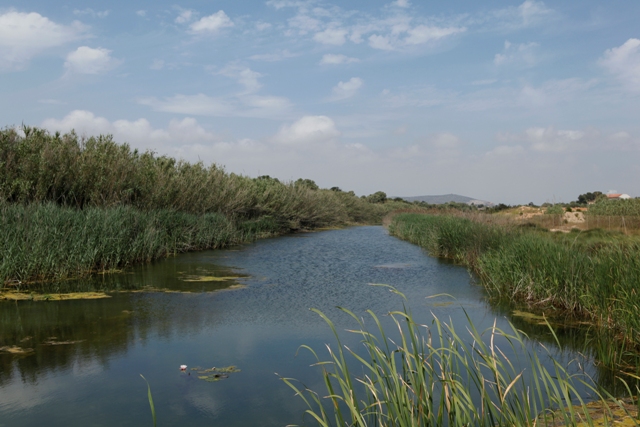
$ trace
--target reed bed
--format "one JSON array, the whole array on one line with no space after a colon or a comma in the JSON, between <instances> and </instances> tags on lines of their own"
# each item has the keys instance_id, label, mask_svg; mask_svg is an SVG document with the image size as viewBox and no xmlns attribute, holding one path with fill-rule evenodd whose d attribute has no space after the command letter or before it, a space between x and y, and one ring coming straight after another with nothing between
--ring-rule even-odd
<instances>
[{"instance_id":1,"label":"reed bed","mask_svg":"<svg viewBox=\"0 0 640 427\"><path fill-rule=\"evenodd\" d=\"M26 205L0 203L0 264L0 283L17 285L46 280L61 280L86 276L94 272L118 269L134 263L147 261L190 250L217 248L242 241L262 231L273 229L273 224L256 224L250 232L239 229L223 215L214 213L198 215L166 210L144 211L124 206L109 208L88 208L81 210L56 205L51 203Z\"/></svg>"},{"instance_id":2,"label":"reed bed","mask_svg":"<svg viewBox=\"0 0 640 427\"><path fill-rule=\"evenodd\" d=\"M477 331L470 320L464 334L434 316L430 325L418 325L406 309L389 313L396 331L385 331L375 313L367 311L374 325L373 331L366 328L364 320L348 310L340 309L354 318L357 328L347 331L361 336L364 351L343 346L339 334L331 320L322 312L315 310L332 329L337 342L335 347L328 345L329 359L323 361L311 347L301 346L313 353L321 370L326 391L313 391L289 378L282 378L307 404L306 419L319 426L378 426L382 427L455 426L533 426L612 425L615 411L619 422L623 420L626 425L638 425L636 405L625 406L622 401L605 402L611 396L599 391L586 374L571 372L542 346L532 346L526 337L514 327L504 331L495 326L484 332ZM599 414L590 409L594 407L588 400L600 401L602 410ZM518 354L517 360L510 360L505 354Z\"/></svg>"},{"instance_id":3,"label":"reed bed","mask_svg":"<svg viewBox=\"0 0 640 427\"><path fill-rule=\"evenodd\" d=\"M320 189L310 179L284 183L268 176L253 178L226 172L222 166L184 162L148 151L143 153L114 141L112 136L80 137L74 132L63 135L49 133L45 130L24 126L20 129L8 128L0 131L0 236L0 284L60 280L119 268L135 263L148 261L184 251L213 248L301 229L381 222L383 216L403 203L391 201L373 203L350 192Z\"/></svg>"},{"instance_id":4,"label":"reed bed","mask_svg":"<svg viewBox=\"0 0 640 427\"><path fill-rule=\"evenodd\" d=\"M615 216L638 217L640 216L640 198L636 198L634 199L612 200L602 199L589 206L587 213L588 215L599 216Z\"/></svg>"},{"instance_id":5,"label":"reed bed","mask_svg":"<svg viewBox=\"0 0 640 427\"><path fill-rule=\"evenodd\" d=\"M492 297L528 304L540 309L551 308L556 312L570 315L609 330L618 341L627 343L636 349L640 349L640 294L637 287L640 282L640 241L637 237L601 230L577 231L566 234L549 232L535 225L515 225L497 226L476 222L469 219L446 216L403 214L395 217L390 227L392 234L426 248L433 256L446 257L468 266L478 275L480 281Z\"/></svg>"}]
</instances>

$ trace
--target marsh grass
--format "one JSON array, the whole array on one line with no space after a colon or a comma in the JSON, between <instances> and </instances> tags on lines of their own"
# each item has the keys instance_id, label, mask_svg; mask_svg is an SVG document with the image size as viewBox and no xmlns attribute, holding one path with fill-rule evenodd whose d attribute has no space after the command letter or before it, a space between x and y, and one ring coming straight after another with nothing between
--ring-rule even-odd
<instances>
[{"instance_id":1,"label":"marsh grass","mask_svg":"<svg viewBox=\"0 0 640 427\"><path fill-rule=\"evenodd\" d=\"M234 224L221 214L196 215L166 210L144 211L124 206L109 208L86 208L82 210L50 204L34 204L28 205L0 203L0 233L3 237L0 241L0 282L18 287L36 281L61 280L86 276L94 272L115 270L134 263L147 261L191 250L223 247L246 239L251 233L237 230ZM257 234L262 229L260 224L253 226L252 233Z\"/></svg>"},{"instance_id":2,"label":"marsh grass","mask_svg":"<svg viewBox=\"0 0 640 427\"><path fill-rule=\"evenodd\" d=\"M524 303L542 310L547 308L589 321L598 327L608 330L611 337L624 346L624 350L640 350L640 293L637 288L640 281L640 240L636 237L603 230L593 230L585 232L551 233L539 227L525 227L512 224L494 225L451 216L417 215L407 214L396 216L389 228L392 234L426 248L435 256L450 258L473 269L488 292L494 298Z\"/></svg>"},{"instance_id":3,"label":"marsh grass","mask_svg":"<svg viewBox=\"0 0 640 427\"><path fill-rule=\"evenodd\" d=\"M341 343L340 335L331 320L320 311L314 310L329 326L335 335L336 346L327 345L328 359L322 359L315 350L307 346L301 346L315 356L326 390L318 391L309 389L290 378L281 378L307 405L305 417L310 424L322 426L383 426L387 427L426 426L506 426L596 425L587 406L589 399L602 402L604 425L613 425L613 410L617 410L629 425L638 425L636 418L637 411L616 400L605 401L610 395L599 391L588 376L580 372L571 372L542 346L533 348L525 335L512 326L507 330L501 330L494 325L486 331L478 331L470 321L463 333L434 316L429 325L417 324L406 307L402 310L389 313L395 327L393 331L386 331L375 313L367 311L368 317L375 326L368 330L365 321L347 309L339 308L352 317L356 327L348 332L360 336L364 351L349 348ZM506 354L516 354L515 358L509 359Z\"/></svg>"}]
</instances>

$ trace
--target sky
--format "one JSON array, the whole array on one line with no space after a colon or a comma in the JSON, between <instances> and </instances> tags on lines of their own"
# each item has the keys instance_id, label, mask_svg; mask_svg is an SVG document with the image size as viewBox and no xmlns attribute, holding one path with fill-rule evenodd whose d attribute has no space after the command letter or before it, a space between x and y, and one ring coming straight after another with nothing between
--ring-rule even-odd
<instances>
[{"instance_id":1,"label":"sky","mask_svg":"<svg viewBox=\"0 0 640 427\"><path fill-rule=\"evenodd\" d=\"M382 191L393 197L455 193L496 203L568 202L589 191L616 191L640 197L640 1L479 1L347 0L332 2L305 0L111 1L107 2L22 0L0 1L0 115L4 126L36 126L65 133L73 129L80 135L112 134L117 142L194 162L222 165L227 171L255 177L266 174L284 181L306 178L325 188L336 186L362 195Z\"/></svg>"}]
</instances>

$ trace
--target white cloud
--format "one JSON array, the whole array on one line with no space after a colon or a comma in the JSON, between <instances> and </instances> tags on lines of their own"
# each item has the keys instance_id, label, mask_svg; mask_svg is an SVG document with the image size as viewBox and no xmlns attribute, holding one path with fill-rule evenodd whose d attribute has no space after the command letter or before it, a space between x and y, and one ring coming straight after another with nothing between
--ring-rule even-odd
<instances>
[{"instance_id":1,"label":"white cloud","mask_svg":"<svg viewBox=\"0 0 640 427\"><path fill-rule=\"evenodd\" d=\"M330 64L333 65L352 63L359 62L360 60L356 58L351 57L341 54L324 54L319 64L326 65Z\"/></svg>"},{"instance_id":2,"label":"white cloud","mask_svg":"<svg viewBox=\"0 0 640 427\"><path fill-rule=\"evenodd\" d=\"M530 67L535 65L538 61L536 54L536 51L539 46L539 44L533 42L520 44L513 44L505 40L503 52L495 55L494 60L494 64L498 66L507 65L509 64Z\"/></svg>"},{"instance_id":3,"label":"white cloud","mask_svg":"<svg viewBox=\"0 0 640 427\"><path fill-rule=\"evenodd\" d=\"M621 46L606 50L603 57L600 61L600 64L610 71L614 75L624 84L628 87L634 90L640 90L640 40L635 38L630 38Z\"/></svg>"},{"instance_id":4,"label":"white cloud","mask_svg":"<svg viewBox=\"0 0 640 427\"><path fill-rule=\"evenodd\" d=\"M486 156L490 158L493 157L510 157L519 155L525 152L525 149L520 145L500 145L493 148L493 149L486 153Z\"/></svg>"},{"instance_id":5,"label":"white cloud","mask_svg":"<svg viewBox=\"0 0 640 427\"><path fill-rule=\"evenodd\" d=\"M141 17L145 17L147 12L145 11L147 10L138 10L137 12L136 10L136 15L137 15Z\"/></svg>"},{"instance_id":6,"label":"white cloud","mask_svg":"<svg viewBox=\"0 0 640 427\"><path fill-rule=\"evenodd\" d=\"M369 36L369 44L372 48L382 50L393 50L394 48L391 43L389 37L376 34Z\"/></svg>"},{"instance_id":7,"label":"white cloud","mask_svg":"<svg viewBox=\"0 0 640 427\"><path fill-rule=\"evenodd\" d=\"M409 36L405 39L405 43L411 45L423 44L428 42L441 39L448 36L460 33L465 32L467 28L461 27L437 27L433 26L419 25L407 31Z\"/></svg>"},{"instance_id":8,"label":"white cloud","mask_svg":"<svg viewBox=\"0 0 640 427\"><path fill-rule=\"evenodd\" d=\"M202 34L209 33L215 33L224 28L231 27L235 26L230 18L226 14L222 9L214 14L204 17L190 25L191 32L196 33Z\"/></svg>"},{"instance_id":9,"label":"white cloud","mask_svg":"<svg viewBox=\"0 0 640 427\"><path fill-rule=\"evenodd\" d=\"M175 18L175 22L179 24L184 24L189 22L195 17L195 13L193 10L187 9L185 10L181 10L180 14Z\"/></svg>"},{"instance_id":10,"label":"white cloud","mask_svg":"<svg viewBox=\"0 0 640 427\"><path fill-rule=\"evenodd\" d=\"M379 34L373 34L368 38L370 47L376 49L389 51L394 50L399 50L408 46L413 46L422 45L435 42L454 35L466 32L468 28L454 26L446 27L442 27L426 25L419 25L412 27L407 20L392 21L386 23L388 27L389 33L385 35Z\"/></svg>"},{"instance_id":11,"label":"white cloud","mask_svg":"<svg viewBox=\"0 0 640 427\"><path fill-rule=\"evenodd\" d=\"M397 0L393 2L390 5L402 8L407 8L411 5L409 1L407 0Z\"/></svg>"},{"instance_id":12,"label":"white cloud","mask_svg":"<svg viewBox=\"0 0 640 427\"><path fill-rule=\"evenodd\" d=\"M461 143L460 139L456 136L450 133L446 132L445 133L441 133L434 136L430 141L433 146L440 149L453 149L459 147Z\"/></svg>"},{"instance_id":13,"label":"white cloud","mask_svg":"<svg viewBox=\"0 0 640 427\"><path fill-rule=\"evenodd\" d=\"M266 118L281 118L288 115L291 105L289 100L281 97L269 96L246 95L242 94L223 97L211 97L203 94L191 95L179 95L162 99L151 97L138 99L139 104L148 106L157 111L189 115L195 115L215 117L243 117Z\"/></svg>"},{"instance_id":14,"label":"white cloud","mask_svg":"<svg viewBox=\"0 0 640 427\"><path fill-rule=\"evenodd\" d=\"M138 99L138 103L149 106L157 111L189 115L216 116L220 116L225 117L234 115L235 107L232 103L222 98L210 97L203 94L195 95L177 95L159 100L155 97Z\"/></svg>"},{"instance_id":15,"label":"white cloud","mask_svg":"<svg viewBox=\"0 0 640 427\"><path fill-rule=\"evenodd\" d=\"M80 134L94 135L95 134L106 134L113 130L110 122L105 118L101 117L97 117L91 112L83 110L75 110L71 112L61 120L51 119L46 119L41 126L51 131L67 132L74 130Z\"/></svg>"},{"instance_id":16,"label":"white cloud","mask_svg":"<svg viewBox=\"0 0 640 427\"><path fill-rule=\"evenodd\" d=\"M303 1L299 0L270 0L266 2L266 4L273 7L277 10L288 7L302 7L306 6L308 2Z\"/></svg>"},{"instance_id":17,"label":"white cloud","mask_svg":"<svg viewBox=\"0 0 640 427\"><path fill-rule=\"evenodd\" d=\"M329 28L321 32L316 33L313 38L316 41L323 44L334 45L343 45L346 41L347 30L336 28Z\"/></svg>"},{"instance_id":18,"label":"white cloud","mask_svg":"<svg viewBox=\"0 0 640 427\"><path fill-rule=\"evenodd\" d=\"M340 136L340 132L337 129L333 120L326 116L305 116L292 124L282 126L278 134L274 137L274 141L285 144L297 145L304 144L326 143Z\"/></svg>"},{"instance_id":19,"label":"white cloud","mask_svg":"<svg viewBox=\"0 0 640 427\"><path fill-rule=\"evenodd\" d=\"M289 100L283 97L271 96L262 96L253 95L249 96L241 97L242 102L248 107L254 108L258 111L270 112L269 111L276 113L287 111L291 105Z\"/></svg>"},{"instance_id":20,"label":"white cloud","mask_svg":"<svg viewBox=\"0 0 640 427\"><path fill-rule=\"evenodd\" d=\"M352 77L349 81L345 82L340 81L332 90L332 95L330 99L333 101L341 100L353 97L357 92L363 85L363 80L358 77Z\"/></svg>"},{"instance_id":21,"label":"white cloud","mask_svg":"<svg viewBox=\"0 0 640 427\"><path fill-rule=\"evenodd\" d=\"M497 137L500 141L513 143L516 145L506 145L498 150L493 149L493 154L510 154L513 152L520 152L524 147L532 152L545 153L565 153L599 149L604 150L608 150L612 148L610 143L616 141L621 142L620 146L628 146L628 141L632 138L625 132L618 132L608 137L609 143L602 144L605 140L599 130L592 128L586 128L585 130L565 129L557 129L553 126L545 127L532 127L519 134L502 134ZM511 152L507 147L511 147Z\"/></svg>"},{"instance_id":22,"label":"white cloud","mask_svg":"<svg viewBox=\"0 0 640 427\"><path fill-rule=\"evenodd\" d=\"M94 18L104 18L108 16L110 12L109 10L100 11L96 11L90 8L85 8L87 9L79 10L77 9L73 11L74 15L83 16L81 15L86 15L90 16Z\"/></svg>"},{"instance_id":23,"label":"white cloud","mask_svg":"<svg viewBox=\"0 0 640 427\"><path fill-rule=\"evenodd\" d=\"M585 140L585 132L574 130L557 130L552 126L547 128L530 128L525 131L525 137L531 144L531 149L535 151L544 151L559 152L583 148Z\"/></svg>"},{"instance_id":24,"label":"white cloud","mask_svg":"<svg viewBox=\"0 0 640 427\"><path fill-rule=\"evenodd\" d=\"M269 29L272 28L272 24L271 24L267 22L258 22L255 24L255 28L259 31L264 31Z\"/></svg>"},{"instance_id":25,"label":"white cloud","mask_svg":"<svg viewBox=\"0 0 640 427\"><path fill-rule=\"evenodd\" d=\"M60 25L37 13L24 13L11 10L0 15L0 69L18 70L24 68L31 58L52 48L61 46L81 38L85 35L88 28L76 20L71 26Z\"/></svg>"},{"instance_id":26,"label":"white cloud","mask_svg":"<svg viewBox=\"0 0 640 427\"><path fill-rule=\"evenodd\" d=\"M279 3L268 2L276 8L292 7L297 9L295 15L287 20L287 27L283 27L285 36L293 37L309 35L315 41L323 44L340 46L349 41L356 44L362 43L366 40L372 48L382 50L400 50L408 48L415 50L415 46L434 42L467 31L466 27L457 24L463 19L456 17L451 19L433 18L412 15L403 10L411 5L407 0L400 0L383 7L383 15L378 17L362 11L346 10L338 6L322 7L313 7L315 2L291 2Z\"/></svg>"},{"instance_id":27,"label":"white cloud","mask_svg":"<svg viewBox=\"0 0 640 427\"><path fill-rule=\"evenodd\" d=\"M82 46L73 51L68 54L64 65L68 72L78 74L98 74L106 72L112 69L122 62L119 60L111 57L111 50L100 48L94 49L86 46Z\"/></svg>"},{"instance_id":28,"label":"white cloud","mask_svg":"<svg viewBox=\"0 0 640 427\"><path fill-rule=\"evenodd\" d=\"M238 83L244 86L246 93L254 92L258 90L261 86L258 80L261 76L261 74L250 69L251 68L229 64L219 72L219 74L232 78L238 81Z\"/></svg>"},{"instance_id":29,"label":"white cloud","mask_svg":"<svg viewBox=\"0 0 640 427\"><path fill-rule=\"evenodd\" d=\"M548 8L542 1L527 0L517 7L511 6L506 8L494 11L491 18L486 21L492 30L516 30L534 26L546 22L548 23L557 17L557 13L552 9Z\"/></svg>"},{"instance_id":30,"label":"white cloud","mask_svg":"<svg viewBox=\"0 0 640 427\"><path fill-rule=\"evenodd\" d=\"M157 129L152 126L149 121L143 118L134 121L124 120L117 120L112 122L105 118L97 116L92 112L84 110L74 110L60 120L51 118L42 121L42 127L51 131L67 132L74 130L79 134L89 136L103 134L112 134L117 142L122 143L126 142L141 148L157 149L161 147L171 149L184 144L188 144L220 141L220 137L212 132L206 130L193 118L188 117L181 120L172 119L165 129Z\"/></svg>"},{"instance_id":31,"label":"white cloud","mask_svg":"<svg viewBox=\"0 0 640 427\"><path fill-rule=\"evenodd\" d=\"M299 14L294 17L288 20L289 26L293 28L298 30L297 33L301 35L304 35L311 31L318 31L321 27L321 21L317 19L310 17L305 14Z\"/></svg>"},{"instance_id":32,"label":"white cloud","mask_svg":"<svg viewBox=\"0 0 640 427\"><path fill-rule=\"evenodd\" d=\"M545 105L549 105L556 104L573 100L596 85L597 81L592 79L587 81L577 78L559 80L549 80L536 88L527 84L522 88L518 98L518 105L528 107L539 107Z\"/></svg>"},{"instance_id":33,"label":"white cloud","mask_svg":"<svg viewBox=\"0 0 640 427\"><path fill-rule=\"evenodd\" d=\"M552 9L547 8L543 2L539 2L532 0L527 0L518 7L518 14L522 19L523 25L528 26L538 22L545 17L553 13Z\"/></svg>"}]
</instances>

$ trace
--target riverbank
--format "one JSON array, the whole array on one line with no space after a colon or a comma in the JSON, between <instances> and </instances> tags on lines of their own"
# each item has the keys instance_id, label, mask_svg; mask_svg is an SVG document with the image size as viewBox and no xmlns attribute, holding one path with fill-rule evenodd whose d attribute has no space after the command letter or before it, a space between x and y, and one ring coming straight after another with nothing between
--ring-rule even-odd
<instances>
[{"instance_id":1,"label":"riverbank","mask_svg":"<svg viewBox=\"0 0 640 427\"><path fill-rule=\"evenodd\" d=\"M637 237L601 230L576 231L569 233L552 233L543 228L527 223L518 225L505 223L498 225L460 217L412 214L401 214L394 217L389 227L391 234L426 248L434 256L448 258L465 265L476 274L489 295L494 298L528 305L534 310L555 315L566 315L584 321L602 330L623 347L621 351L640 350L640 320L637 315L640 308L640 296L636 287L640 280L640 241Z\"/></svg>"},{"instance_id":2,"label":"riverbank","mask_svg":"<svg viewBox=\"0 0 640 427\"><path fill-rule=\"evenodd\" d=\"M283 182L268 176L253 178L226 172L222 166L186 162L148 152L141 153L113 140L111 136L80 137L74 133L53 135L44 130L25 126L19 130L9 128L0 131L0 236L0 285L20 286L85 277L96 272L105 272L187 251L218 248L251 241L258 238L317 228L379 223L384 215L407 203L380 198L360 197L337 188L321 189L312 180L302 179L292 182Z\"/></svg>"}]
</instances>

